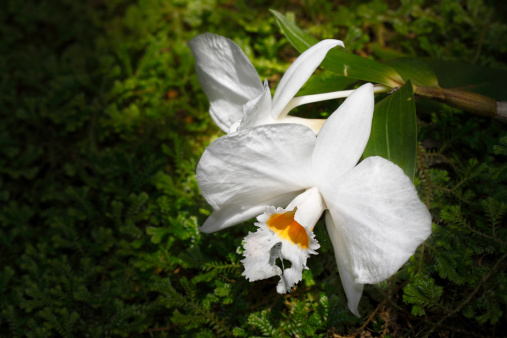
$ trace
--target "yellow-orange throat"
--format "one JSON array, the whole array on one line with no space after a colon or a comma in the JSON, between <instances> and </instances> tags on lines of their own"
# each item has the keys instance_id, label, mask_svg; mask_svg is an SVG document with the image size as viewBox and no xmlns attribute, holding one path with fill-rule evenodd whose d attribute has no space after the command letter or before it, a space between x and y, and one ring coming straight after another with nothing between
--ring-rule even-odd
<instances>
[{"instance_id":1,"label":"yellow-orange throat","mask_svg":"<svg viewBox=\"0 0 507 338\"><path fill-rule=\"evenodd\" d=\"M309 238L306 231L304 227L294 220L294 216L298 208L294 208L294 210L279 214L274 214L270 216L266 223L269 229L270 229L279 237L283 239L291 242L298 245L304 249L309 249Z\"/></svg>"}]
</instances>

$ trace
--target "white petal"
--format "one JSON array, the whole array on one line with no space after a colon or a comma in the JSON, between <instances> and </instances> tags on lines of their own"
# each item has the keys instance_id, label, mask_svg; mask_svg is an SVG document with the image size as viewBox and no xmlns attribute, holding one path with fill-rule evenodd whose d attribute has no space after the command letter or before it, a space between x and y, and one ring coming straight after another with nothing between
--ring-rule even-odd
<instances>
[{"instance_id":1,"label":"white petal","mask_svg":"<svg viewBox=\"0 0 507 338\"><path fill-rule=\"evenodd\" d=\"M264 212L266 208L266 205L286 205L300 192L290 192L276 197L269 196L262 202L252 205L251 201L251 197L246 194L239 194L235 196L227 203L217 211L214 211L200 228L201 232L210 233L215 232L241 223L254 218Z\"/></svg>"},{"instance_id":2,"label":"white petal","mask_svg":"<svg viewBox=\"0 0 507 338\"><path fill-rule=\"evenodd\" d=\"M250 100L262 94L263 87L258 74L253 66L241 49L231 40L221 36L209 33L199 35L188 42L194 56L196 65L196 70L199 81L210 102L210 114L217 125L227 133L232 124L242 118L243 114L242 106Z\"/></svg>"},{"instance_id":3,"label":"white petal","mask_svg":"<svg viewBox=\"0 0 507 338\"><path fill-rule=\"evenodd\" d=\"M273 99L272 117L276 119L283 118L288 112L281 114L284 108L300 89L309 78L315 70L321 63L330 49L338 45L344 46L342 41L336 40L324 40L311 47L300 55L296 60L287 70L280 82L275 92Z\"/></svg>"},{"instance_id":4,"label":"white petal","mask_svg":"<svg viewBox=\"0 0 507 338\"><path fill-rule=\"evenodd\" d=\"M327 120L323 119L309 119L292 116L285 116L287 117L277 120L280 123L293 123L305 125L313 131L315 135L318 135L322 126L325 122Z\"/></svg>"},{"instance_id":5,"label":"white petal","mask_svg":"<svg viewBox=\"0 0 507 338\"><path fill-rule=\"evenodd\" d=\"M290 198L287 202L305 189L313 185L311 181L311 165L310 161L316 138L311 130L305 126L293 124L274 124L256 127L233 133L218 139L209 146L204 153L197 167L197 181L202 194L215 210L219 210L229 205L235 206L240 210L246 210L260 206L271 205L281 205L270 203L274 201L278 203L280 199ZM214 228L225 228L223 224L214 226ZM227 226L238 224L229 222Z\"/></svg>"},{"instance_id":6,"label":"white petal","mask_svg":"<svg viewBox=\"0 0 507 338\"><path fill-rule=\"evenodd\" d=\"M307 190L303 193L299 195L287 206L286 210L292 210L297 207L297 210L294 219L301 225L307 229L312 230L320 218L325 209L327 208L318 189L313 187Z\"/></svg>"},{"instance_id":7,"label":"white petal","mask_svg":"<svg viewBox=\"0 0 507 338\"><path fill-rule=\"evenodd\" d=\"M282 242L281 256L292 263L291 267L284 269L277 287L277 292L283 294L291 291L291 290L298 282L302 280L302 273L303 269L308 269L306 265L307 260L310 254L317 254L316 250L321 246L316 242L314 232L307 230L307 233L310 239L310 249L304 250L297 245Z\"/></svg>"},{"instance_id":8,"label":"white petal","mask_svg":"<svg viewBox=\"0 0 507 338\"><path fill-rule=\"evenodd\" d=\"M347 172L355 166L360 158L368 141L370 135L374 104L373 86L369 83L355 90L326 121L322 127L318 136L315 150L313 156L314 169L316 177L326 180L330 173L337 177Z\"/></svg>"},{"instance_id":9,"label":"white petal","mask_svg":"<svg viewBox=\"0 0 507 338\"><path fill-rule=\"evenodd\" d=\"M282 270L272 262L270 262L271 251L273 247L282 241L262 223L255 223L258 227L257 231L249 233L244 240L244 254L245 258L241 261L244 265L245 269L242 275L246 277L249 281L253 281L270 278L271 277L282 274Z\"/></svg>"},{"instance_id":10,"label":"white petal","mask_svg":"<svg viewBox=\"0 0 507 338\"><path fill-rule=\"evenodd\" d=\"M266 79L264 85L264 93L246 103L243 107L244 115L241 121L231 126L229 133L235 131L249 128L261 125L279 123L290 123L301 124L310 128L316 136L318 134L325 120L321 119L307 119L298 117L290 116L276 120L272 116L271 112L272 102L270 89Z\"/></svg>"},{"instance_id":11,"label":"white petal","mask_svg":"<svg viewBox=\"0 0 507 338\"><path fill-rule=\"evenodd\" d=\"M377 283L386 279L396 272L408 259L414 253L416 249L431 233L431 216L425 205L419 199L415 188L410 180L399 167L389 161L379 157L369 157L363 161L355 168L341 177L332 178L324 185L318 187L322 194L350 258L355 279L355 283Z\"/></svg>"},{"instance_id":12,"label":"white petal","mask_svg":"<svg viewBox=\"0 0 507 338\"><path fill-rule=\"evenodd\" d=\"M310 254L317 254L316 251L320 246L316 240L313 232L307 229L306 230L310 240L310 248L305 250L304 250L297 245L284 242L282 242L282 247L281 254L283 258L291 262L292 266L289 268L284 270L280 280L277 286L277 292L283 294L291 291L291 290L298 282L302 280L302 273L303 269L308 269L306 265L307 260Z\"/></svg>"},{"instance_id":13,"label":"white petal","mask_svg":"<svg viewBox=\"0 0 507 338\"><path fill-rule=\"evenodd\" d=\"M355 281L355 277L352 270L352 266L350 257L346 247L342 232L334 222L328 210L325 215L326 227L332 243L339 272L339 274L348 302L348 307L352 313L358 317L360 317L358 310L358 306L363 290L363 284L357 283Z\"/></svg>"},{"instance_id":14,"label":"white petal","mask_svg":"<svg viewBox=\"0 0 507 338\"><path fill-rule=\"evenodd\" d=\"M256 126L274 123L276 122L271 115L271 92L266 79L264 85L264 90L262 94L255 98L250 100L243 106L244 116L239 127L239 130L249 128Z\"/></svg>"}]
</instances>

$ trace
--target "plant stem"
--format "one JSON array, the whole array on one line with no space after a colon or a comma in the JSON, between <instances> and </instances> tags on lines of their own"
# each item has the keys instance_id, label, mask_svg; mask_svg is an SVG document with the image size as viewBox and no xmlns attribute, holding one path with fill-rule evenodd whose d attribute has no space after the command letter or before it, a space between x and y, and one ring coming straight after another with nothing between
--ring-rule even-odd
<instances>
[{"instance_id":1,"label":"plant stem","mask_svg":"<svg viewBox=\"0 0 507 338\"><path fill-rule=\"evenodd\" d=\"M434 99L448 104L452 106L472 113L478 115L497 119L507 124L507 103L503 102L498 102L494 99L483 95L458 89L449 89L421 86L415 86L415 94L425 97Z\"/></svg>"}]
</instances>

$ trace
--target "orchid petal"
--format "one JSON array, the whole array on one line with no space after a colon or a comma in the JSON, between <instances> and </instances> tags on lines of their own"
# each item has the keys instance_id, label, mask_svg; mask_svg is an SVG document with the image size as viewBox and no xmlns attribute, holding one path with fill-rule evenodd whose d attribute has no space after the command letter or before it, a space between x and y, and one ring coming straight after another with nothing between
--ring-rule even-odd
<instances>
[{"instance_id":1,"label":"orchid petal","mask_svg":"<svg viewBox=\"0 0 507 338\"><path fill-rule=\"evenodd\" d=\"M276 196L261 196L252 203L252 199L249 195L239 193L230 199L231 200L219 210L215 211L211 214L200 228L201 232L210 233L215 232L241 223L256 217L264 212L267 205L286 205L302 191L296 191L294 192L290 192Z\"/></svg>"},{"instance_id":2,"label":"orchid petal","mask_svg":"<svg viewBox=\"0 0 507 338\"><path fill-rule=\"evenodd\" d=\"M305 126L293 124L272 124L255 127L230 134L220 138L211 144L204 153L197 167L197 180L202 194L215 210L219 211L229 204L242 206L243 211L263 205L280 205L269 202L288 196L295 197L300 192L312 185L310 171L311 165L310 160L316 139L312 131ZM214 225L213 228L223 228L225 225Z\"/></svg>"},{"instance_id":3,"label":"orchid petal","mask_svg":"<svg viewBox=\"0 0 507 338\"><path fill-rule=\"evenodd\" d=\"M373 88L372 84L368 83L355 90L326 121L320 130L313 156L313 163L315 176L325 181L330 172L336 177L338 177L352 169L356 165L362 154L366 146L370 135L374 105L374 101Z\"/></svg>"},{"instance_id":4,"label":"orchid petal","mask_svg":"<svg viewBox=\"0 0 507 338\"><path fill-rule=\"evenodd\" d=\"M258 74L253 66L241 49L230 39L210 33L206 33L197 36L188 42L195 59L197 77L210 102L210 114L215 123L224 131L228 132L232 124L243 117L242 106L250 100L262 94L264 90Z\"/></svg>"},{"instance_id":5,"label":"orchid petal","mask_svg":"<svg viewBox=\"0 0 507 338\"><path fill-rule=\"evenodd\" d=\"M276 122L271 115L271 94L269 86L266 79L264 85L264 92L257 97L250 100L243 106L244 116L241 122L239 129L243 129L250 128L255 126L274 123Z\"/></svg>"},{"instance_id":6,"label":"orchid petal","mask_svg":"<svg viewBox=\"0 0 507 338\"><path fill-rule=\"evenodd\" d=\"M419 199L415 188L410 180L397 165L380 157L369 157L348 173L340 177L329 176L326 184L319 187L334 222L342 238L351 261L356 283L377 283L386 279L396 272L414 253L416 249L431 233L431 216L425 205Z\"/></svg>"},{"instance_id":7,"label":"orchid petal","mask_svg":"<svg viewBox=\"0 0 507 338\"><path fill-rule=\"evenodd\" d=\"M344 47L343 42L338 40L331 40L329 39L321 41L302 53L288 69L282 78L275 92L273 99L273 104L272 115L274 119L279 119L285 117L288 112L282 112L289 102L297 93L304 84L308 80L315 70L321 63L330 49L338 45Z\"/></svg>"},{"instance_id":8,"label":"orchid petal","mask_svg":"<svg viewBox=\"0 0 507 338\"><path fill-rule=\"evenodd\" d=\"M302 273L304 269L308 269L306 265L307 259L309 256L309 250L305 251L301 250L297 245L286 245L282 244L281 253L282 258L290 261L292 265L290 268L284 269L280 280L277 286L277 292L281 294L289 292L298 282L302 280ZM317 249L321 246L317 244L316 245L317 241L312 237L311 238L315 244L315 248ZM312 253L317 254L316 250L312 250ZM314 236L314 234L309 231L308 234Z\"/></svg>"},{"instance_id":9,"label":"orchid petal","mask_svg":"<svg viewBox=\"0 0 507 338\"><path fill-rule=\"evenodd\" d=\"M327 208L318 189L313 187L307 190L303 193L299 195L293 200L290 203L287 207L288 210L293 210L294 208L298 208L295 214L294 220L307 229L312 230L320 218L323 212Z\"/></svg>"},{"instance_id":10,"label":"orchid petal","mask_svg":"<svg viewBox=\"0 0 507 338\"><path fill-rule=\"evenodd\" d=\"M363 284L356 283L352 268L351 259L347 250L346 249L345 240L342 233L339 228L334 222L329 211L326 211L325 216L326 227L333 246L340 277L348 302L348 307L352 313L358 317L360 317L358 310L358 306L363 290Z\"/></svg>"},{"instance_id":11,"label":"orchid petal","mask_svg":"<svg viewBox=\"0 0 507 338\"><path fill-rule=\"evenodd\" d=\"M323 119L309 119L292 116L286 116L285 118L281 120L276 120L280 123L292 123L304 125L311 129L314 133L316 135L318 135L322 126L325 122L327 120Z\"/></svg>"},{"instance_id":12,"label":"orchid petal","mask_svg":"<svg viewBox=\"0 0 507 338\"><path fill-rule=\"evenodd\" d=\"M275 263L277 257L272 257L273 247L278 246L278 255L279 257L282 243L280 239L266 226L265 222L255 223L258 228L256 232L250 232L243 241L244 253L245 258L241 260L246 270L241 274L246 277L250 282L262 279L266 279L277 275L281 275L282 271Z\"/></svg>"}]
</instances>

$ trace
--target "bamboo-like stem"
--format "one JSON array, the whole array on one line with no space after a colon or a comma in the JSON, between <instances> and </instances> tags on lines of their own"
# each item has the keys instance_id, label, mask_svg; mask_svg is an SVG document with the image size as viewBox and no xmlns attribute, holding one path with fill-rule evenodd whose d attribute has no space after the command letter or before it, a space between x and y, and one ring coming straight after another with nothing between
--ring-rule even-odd
<instances>
[{"instance_id":1,"label":"bamboo-like stem","mask_svg":"<svg viewBox=\"0 0 507 338\"><path fill-rule=\"evenodd\" d=\"M437 100L471 113L482 116L496 119L507 124L507 101L496 101L495 99L479 94L458 89L449 89L414 85L414 93L420 96ZM327 93L294 97L286 106L279 116L284 118L293 108L306 104L335 99L348 97L354 90L346 90ZM392 88L385 85L374 85L374 93L388 92L399 87Z\"/></svg>"},{"instance_id":2,"label":"bamboo-like stem","mask_svg":"<svg viewBox=\"0 0 507 338\"><path fill-rule=\"evenodd\" d=\"M415 90L415 94L425 97L441 101L452 106L472 113L478 115L497 119L507 124L507 102L501 102L489 97L479 94L458 89L449 89L430 87L418 86L414 86Z\"/></svg>"}]
</instances>

